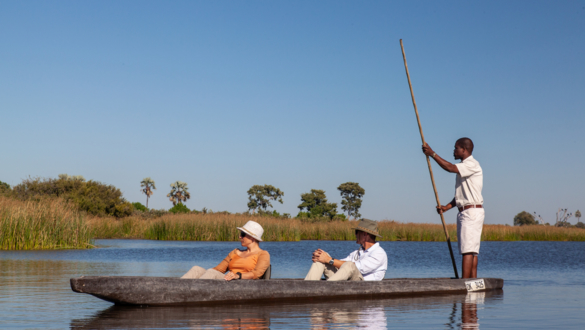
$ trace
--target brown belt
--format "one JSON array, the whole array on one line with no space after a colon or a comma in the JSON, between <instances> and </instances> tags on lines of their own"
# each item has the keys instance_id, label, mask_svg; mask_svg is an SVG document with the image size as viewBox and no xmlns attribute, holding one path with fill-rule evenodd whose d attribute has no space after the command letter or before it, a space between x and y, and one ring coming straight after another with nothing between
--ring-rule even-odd
<instances>
[{"instance_id":1,"label":"brown belt","mask_svg":"<svg viewBox=\"0 0 585 330\"><path fill-rule=\"evenodd\" d=\"M461 211L466 210L472 208L483 208L483 206L481 205L467 205L463 207L460 207L458 208L459 212L463 212Z\"/></svg>"}]
</instances>

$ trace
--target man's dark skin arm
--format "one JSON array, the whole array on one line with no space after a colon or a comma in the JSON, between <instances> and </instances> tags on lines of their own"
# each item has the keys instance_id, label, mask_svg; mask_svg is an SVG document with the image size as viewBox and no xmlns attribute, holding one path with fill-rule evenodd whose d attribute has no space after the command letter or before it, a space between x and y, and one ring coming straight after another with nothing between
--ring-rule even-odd
<instances>
[{"instance_id":1,"label":"man's dark skin arm","mask_svg":"<svg viewBox=\"0 0 585 330\"><path fill-rule=\"evenodd\" d=\"M459 173L457 166L445 160L436 154L426 142L422 147L423 153L428 156L434 159L437 163L440 166L445 170L452 173Z\"/></svg>"},{"instance_id":2,"label":"man's dark skin arm","mask_svg":"<svg viewBox=\"0 0 585 330\"><path fill-rule=\"evenodd\" d=\"M440 214L445 212L456 206L455 198L453 198L453 199L449 204L442 206L437 206L436 208L438 213Z\"/></svg>"},{"instance_id":3,"label":"man's dark skin arm","mask_svg":"<svg viewBox=\"0 0 585 330\"><path fill-rule=\"evenodd\" d=\"M424 154L432 158L445 170L452 173L460 174L457 166L445 160L436 154L429 145L426 143L422 146L422 150ZM467 150L456 144L455 146L454 155L455 159L464 159L469 157ZM436 208L438 213L440 214L456 206L455 198L448 204L443 206L437 206Z\"/></svg>"}]
</instances>

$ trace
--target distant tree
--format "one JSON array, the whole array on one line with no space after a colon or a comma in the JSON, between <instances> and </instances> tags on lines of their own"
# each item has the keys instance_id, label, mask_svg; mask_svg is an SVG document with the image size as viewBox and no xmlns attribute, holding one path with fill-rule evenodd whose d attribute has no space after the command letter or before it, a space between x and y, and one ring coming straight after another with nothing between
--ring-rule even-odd
<instances>
[{"instance_id":1,"label":"distant tree","mask_svg":"<svg viewBox=\"0 0 585 330\"><path fill-rule=\"evenodd\" d=\"M341 204L344 205L340 208L348 213L348 217L353 216L355 220L362 215L359 212L362 202L362 198L366 191L357 183L351 182L347 182L340 185L337 189L339 190L343 200L342 200Z\"/></svg>"},{"instance_id":2,"label":"distant tree","mask_svg":"<svg viewBox=\"0 0 585 330\"><path fill-rule=\"evenodd\" d=\"M85 178L81 175L73 175L63 174L59 174L58 177L59 179L64 180L68 180L85 182Z\"/></svg>"},{"instance_id":3,"label":"distant tree","mask_svg":"<svg viewBox=\"0 0 585 330\"><path fill-rule=\"evenodd\" d=\"M189 213L190 211L188 208L188 207L181 203L179 203L175 205L170 209L169 208L169 212L176 214L177 213Z\"/></svg>"},{"instance_id":4,"label":"distant tree","mask_svg":"<svg viewBox=\"0 0 585 330\"><path fill-rule=\"evenodd\" d=\"M146 207L139 202L135 202L133 203L132 204L133 208L136 210L144 212L148 211L147 207Z\"/></svg>"},{"instance_id":5,"label":"distant tree","mask_svg":"<svg viewBox=\"0 0 585 330\"><path fill-rule=\"evenodd\" d=\"M153 190L156 190L155 183L150 177L146 177L148 178L144 178L141 182L141 187L144 188L140 190L146 195L146 208L148 208L148 204L149 198L153 193L152 189Z\"/></svg>"},{"instance_id":6,"label":"distant tree","mask_svg":"<svg viewBox=\"0 0 585 330\"><path fill-rule=\"evenodd\" d=\"M133 213L133 205L124 199L120 190L114 186L90 180L86 182L81 176L75 176L61 175L59 179L52 179L30 178L15 186L12 190L11 195L17 199L34 201L48 197L53 197L62 198L75 204L81 210L97 216L106 216L124 217Z\"/></svg>"},{"instance_id":7,"label":"distant tree","mask_svg":"<svg viewBox=\"0 0 585 330\"><path fill-rule=\"evenodd\" d=\"M580 223L580 217L582 216L580 211L578 209L575 213L575 217L578 219L578 223Z\"/></svg>"},{"instance_id":8,"label":"distant tree","mask_svg":"<svg viewBox=\"0 0 585 330\"><path fill-rule=\"evenodd\" d=\"M519 213L514 217L514 225L517 226L530 225L534 225L538 223L535 220L533 215L525 211L523 211Z\"/></svg>"},{"instance_id":9,"label":"distant tree","mask_svg":"<svg viewBox=\"0 0 585 330\"><path fill-rule=\"evenodd\" d=\"M301 210L306 209L308 214L312 217L328 217L331 219L333 219L337 213L337 203L328 203L326 198L325 191L321 190L311 189L310 193L301 194L302 203L297 207Z\"/></svg>"},{"instance_id":10,"label":"distant tree","mask_svg":"<svg viewBox=\"0 0 585 330\"><path fill-rule=\"evenodd\" d=\"M177 203L181 203L186 202L189 198L190 200L190 194L188 191L187 183L179 181L176 181L170 185L172 189L171 188L171 192L166 196L170 198L168 199L174 204L172 205L177 205Z\"/></svg>"},{"instance_id":11,"label":"distant tree","mask_svg":"<svg viewBox=\"0 0 585 330\"><path fill-rule=\"evenodd\" d=\"M253 185L247 192L249 201L247 205L249 210L256 212L257 208L266 211L268 207L272 207L271 200L276 201L282 204L283 202L282 196L285 194L279 189L271 185Z\"/></svg>"},{"instance_id":12,"label":"distant tree","mask_svg":"<svg viewBox=\"0 0 585 330\"><path fill-rule=\"evenodd\" d=\"M8 184L4 182L0 181L0 193L2 192L9 191L11 188L12 187Z\"/></svg>"},{"instance_id":13,"label":"distant tree","mask_svg":"<svg viewBox=\"0 0 585 330\"><path fill-rule=\"evenodd\" d=\"M556 213L556 221L555 226L560 227L566 227L571 224L569 222L568 224L568 220L572 215L572 213L567 213L568 209L564 208L566 209L559 208L557 212Z\"/></svg>"}]
</instances>

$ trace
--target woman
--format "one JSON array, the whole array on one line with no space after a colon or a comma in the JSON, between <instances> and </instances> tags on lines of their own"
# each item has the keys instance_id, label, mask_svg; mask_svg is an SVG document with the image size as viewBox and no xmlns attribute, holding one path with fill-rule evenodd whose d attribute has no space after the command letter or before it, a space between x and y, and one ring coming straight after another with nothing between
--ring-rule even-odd
<instances>
[{"instance_id":1,"label":"woman","mask_svg":"<svg viewBox=\"0 0 585 330\"><path fill-rule=\"evenodd\" d=\"M265 272L270 264L270 256L268 252L260 249L259 244L262 240L263 230L262 226L256 222L250 220L242 227L237 227L240 231L240 241L242 246L246 248L245 250L235 249L216 267L206 270L202 267L196 266L192 268L184 275L180 278L187 279L223 279L227 281L242 279L259 279Z\"/></svg>"}]
</instances>

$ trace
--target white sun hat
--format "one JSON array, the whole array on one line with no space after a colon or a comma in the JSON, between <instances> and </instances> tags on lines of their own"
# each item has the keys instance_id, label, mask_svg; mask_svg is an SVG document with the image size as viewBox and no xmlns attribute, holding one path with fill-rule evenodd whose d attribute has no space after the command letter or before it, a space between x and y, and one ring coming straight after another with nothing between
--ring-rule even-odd
<instances>
[{"instance_id":1,"label":"white sun hat","mask_svg":"<svg viewBox=\"0 0 585 330\"><path fill-rule=\"evenodd\" d=\"M255 239L259 241L262 241L262 237L264 230L260 224L254 221L250 220L242 227L237 227L237 229L241 230Z\"/></svg>"}]
</instances>

